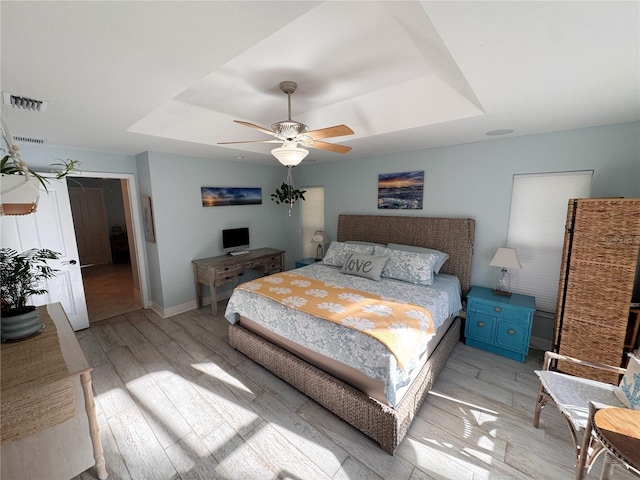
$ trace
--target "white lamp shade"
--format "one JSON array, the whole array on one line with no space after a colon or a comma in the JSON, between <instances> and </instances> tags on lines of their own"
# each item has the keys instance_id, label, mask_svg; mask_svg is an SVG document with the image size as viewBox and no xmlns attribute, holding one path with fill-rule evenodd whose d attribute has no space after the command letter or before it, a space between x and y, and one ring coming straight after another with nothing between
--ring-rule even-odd
<instances>
[{"instance_id":1,"label":"white lamp shade","mask_svg":"<svg viewBox=\"0 0 640 480\"><path fill-rule=\"evenodd\" d=\"M316 231L312 237L311 242L312 243L325 244L328 239L323 231Z\"/></svg>"},{"instance_id":2,"label":"white lamp shade","mask_svg":"<svg viewBox=\"0 0 640 480\"><path fill-rule=\"evenodd\" d=\"M522 267L518 259L515 249L502 247L503 248L499 248L491 261L489 265L502 268L521 269Z\"/></svg>"},{"instance_id":3,"label":"white lamp shade","mask_svg":"<svg viewBox=\"0 0 640 480\"><path fill-rule=\"evenodd\" d=\"M285 166L297 166L308 155L309 151L303 148L298 148L296 143L285 141L282 147L272 149L271 152L279 161L279 162Z\"/></svg>"}]
</instances>

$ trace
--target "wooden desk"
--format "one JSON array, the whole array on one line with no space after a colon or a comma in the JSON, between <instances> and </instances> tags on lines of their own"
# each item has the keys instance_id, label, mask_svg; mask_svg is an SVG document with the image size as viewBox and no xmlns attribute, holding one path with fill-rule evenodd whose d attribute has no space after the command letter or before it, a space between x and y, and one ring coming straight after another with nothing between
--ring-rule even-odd
<instances>
[{"instance_id":1,"label":"wooden desk","mask_svg":"<svg viewBox=\"0 0 640 480\"><path fill-rule=\"evenodd\" d=\"M201 259L193 260L194 273L196 288L197 306L202 307L202 285L209 286L211 298L211 311L214 317L217 313L217 302L216 287L223 284L236 281L242 272L251 269L261 270L265 275L274 272L284 271L284 251L271 248L260 248L241 255L225 255Z\"/></svg>"},{"instance_id":2,"label":"wooden desk","mask_svg":"<svg viewBox=\"0 0 640 480\"><path fill-rule=\"evenodd\" d=\"M78 342L60 302L39 308L44 330L39 335L19 342L3 344L1 349L2 363L2 445L0 449L2 478L49 478L64 479L76 476L94 465L99 479L105 479L107 475L99 433L91 384L91 368Z\"/></svg>"},{"instance_id":3,"label":"wooden desk","mask_svg":"<svg viewBox=\"0 0 640 480\"><path fill-rule=\"evenodd\" d=\"M611 457L618 459L632 472L640 476L640 411L623 408L610 407L596 411L593 421L593 430L597 438L604 446L607 453L603 462L603 467L601 479L608 479L612 472Z\"/></svg>"}]
</instances>

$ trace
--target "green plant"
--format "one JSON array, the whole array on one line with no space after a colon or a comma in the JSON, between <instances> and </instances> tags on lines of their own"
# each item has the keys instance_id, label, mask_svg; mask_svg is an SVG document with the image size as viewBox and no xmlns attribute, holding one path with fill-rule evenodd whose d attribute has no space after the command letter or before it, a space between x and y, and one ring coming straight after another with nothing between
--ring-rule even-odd
<instances>
[{"instance_id":1,"label":"green plant","mask_svg":"<svg viewBox=\"0 0 640 480\"><path fill-rule=\"evenodd\" d=\"M271 194L271 200L276 202L276 204L281 204L293 205L296 201L300 199L304 201L304 193L306 193L306 190L300 190L284 182L280 187L276 189L275 193Z\"/></svg>"},{"instance_id":2,"label":"green plant","mask_svg":"<svg viewBox=\"0 0 640 480\"><path fill-rule=\"evenodd\" d=\"M22 253L10 248L0 248L0 290L1 310L3 315L21 313L27 310L26 301L33 295L45 294L48 290L41 288L40 281L53 278L58 270L54 269L47 264L47 260L59 259L62 254L46 249L31 249Z\"/></svg>"},{"instance_id":3,"label":"green plant","mask_svg":"<svg viewBox=\"0 0 640 480\"><path fill-rule=\"evenodd\" d=\"M10 175L30 175L36 177L46 190L47 188L48 179L42 176L28 167L26 165L18 156L10 152L10 153L4 156L0 162L0 173ZM55 159L58 161L50 166L55 167L56 179L59 179L64 177L76 169L80 162L76 160L66 159L68 160Z\"/></svg>"}]
</instances>

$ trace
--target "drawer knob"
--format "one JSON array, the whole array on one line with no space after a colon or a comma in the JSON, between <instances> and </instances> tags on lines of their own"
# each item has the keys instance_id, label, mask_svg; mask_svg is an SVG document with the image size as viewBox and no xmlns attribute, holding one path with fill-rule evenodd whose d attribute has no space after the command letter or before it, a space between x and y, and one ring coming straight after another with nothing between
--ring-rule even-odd
<instances>
[{"instance_id":1,"label":"drawer knob","mask_svg":"<svg viewBox=\"0 0 640 480\"><path fill-rule=\"evenodd\" d=\"M510 335L514 335L516 333L514 329L508 329L507 332Z\"/></svg>"},{"instance_id":2,"label":"drawer knob","mask_svg":"<svg viewBox=\"0 0 640 480\"><path fill-rule=\"evenodd\" d=\"M494 306L494 311L496 312L500 312L501 310L501 308L496 306L495 308Z\"/></svg>"},{"instance_id":3,"label":"drawer knob","mask_svg":"<svg viewBox=\"0 0 640 480\"><path fill-rule=\"evenodd\" d=\"M479 321L478 323L477 321L477 326L480 327L484 327L485 323L481 321Z\"/></svg>"}]
</instances>

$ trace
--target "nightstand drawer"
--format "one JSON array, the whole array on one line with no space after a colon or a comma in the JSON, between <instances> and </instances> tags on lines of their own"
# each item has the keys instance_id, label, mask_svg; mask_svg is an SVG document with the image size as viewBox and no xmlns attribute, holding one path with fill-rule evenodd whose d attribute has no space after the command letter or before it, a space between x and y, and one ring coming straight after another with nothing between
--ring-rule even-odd
<instances>
[{"instance_id":1,"label":"nightstand drawer","mask_svg":"<svg viewBox=\"0 0 640 480\"><path fill-rule=\"evenodd\" d=\"M496 319L492 317L477 313L473 313L472 315L468 315L467 319L466 336L482 341L493 341L496 323Z\"/></svg>"},{"instance_id":2,"label":"nightstand drawer","mask_svg":"<svg viewBox=\"0 0 640 480\"><path fill-rule=\"evenodd\" d=\"M528 322L529 316L527 312L517 308L510 308L509 306L499 305L478 301L474 299L470 299L468 306L468 309L483 314L492 316L498 318L507 318L510 320L515 321Z\"/></svg>"},{"instance_id":3,"label":"nightstand drawer","mask_svg":"<svg viewBox=\"0 0 640 480\"><path fill-rule=\"evenodd\" d=\"M527 350L528 346L529 345L524 343L528 341L530 325L526 323L498 320L496 331L495 344L508 349L520 352Z\"/></svg>"}]
</instances>

